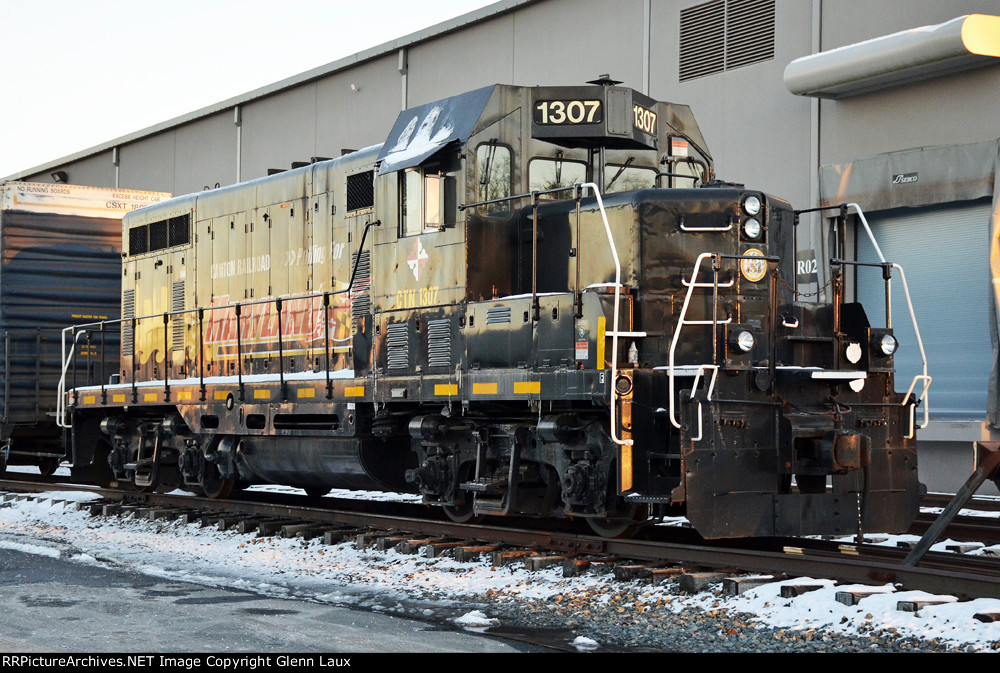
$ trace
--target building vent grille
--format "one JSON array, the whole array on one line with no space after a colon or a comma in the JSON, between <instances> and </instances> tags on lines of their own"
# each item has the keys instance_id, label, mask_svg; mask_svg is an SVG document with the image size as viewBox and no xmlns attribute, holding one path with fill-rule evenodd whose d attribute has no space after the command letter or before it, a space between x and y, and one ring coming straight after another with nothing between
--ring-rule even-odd
<instances>
[{"instance_id":1,"label":"building vent grille","mask_svg":"<svg viewBox=\"0 0 1000 673\"><path fill-rule=\"evenodd\" d=\"M713 0L684 9L680 13L679 80L685 81L769 60L774 58L775 0Z\"/></svg>"},{"instance_id":2,"label":"building vent grille","mask_svg":"<svg viewBox=\"0 0 1000 673\"><path fill-rule=\"evenodd\" d=\"M346 207L348 212L365 208L369 208L374 206L374 170L347 176L347 200Z\"/></svg>"},{"instance_id":3,"label":"building vent grille","mask_svg":"<svg viewBox=\"0 0 1000 673\"><path fill-rule=\"evenodd\" d=\"M389 370L402 369L407 369L409 366L409 328L408 323L393 323L386 326L387 366Z\"/></svg>"},{"instance_id":4,"label":"building vent grille","mask_svg":"<svg viewBox=\"0 0 1000 673\"><path fill-rule=\"evenodd\" d=\"M447 319L427 320L428 334L428 348L427 361L428 367L451 367L451 320Z\"/></svg>"}]
</instances>

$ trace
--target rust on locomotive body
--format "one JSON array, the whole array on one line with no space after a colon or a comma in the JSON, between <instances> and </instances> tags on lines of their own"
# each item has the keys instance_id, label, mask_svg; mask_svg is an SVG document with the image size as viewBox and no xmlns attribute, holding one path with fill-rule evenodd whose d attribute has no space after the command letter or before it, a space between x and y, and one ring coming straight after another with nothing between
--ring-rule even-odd
<instances>
[{"instance_id":1,"label":"rust on locomotive body","mask_svg":"<svg viewBox=\"0 0 1000 673\"><path fill-rule=\"evenodd\" d=\"M383 144L257 180L173 199L126 216L119 382L70 392L75 477L128 479L145 488L168 483L221 496L248 482L298 485L314 495L336 487L412 490L459 521L481 516L571 517L587 521L601 535L619 535L681 508L705 537L904 531L916 513L920 492L910 417L914 401L895 392L891 357L876 346L891 330L871 327L863 308L836 292L832 301L804 301L795 291L795 215L790 204L774 196L716 179L712 157L688 106L658 101L606 79L588 86L547 87L490 86L402 112Z\"/></svg>"}]
</instances>

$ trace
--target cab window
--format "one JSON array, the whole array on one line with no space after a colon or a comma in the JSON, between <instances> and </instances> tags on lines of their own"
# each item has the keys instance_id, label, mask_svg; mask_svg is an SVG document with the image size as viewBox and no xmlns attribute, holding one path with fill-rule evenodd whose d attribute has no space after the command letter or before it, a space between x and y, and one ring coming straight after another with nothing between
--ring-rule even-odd
<instances>
[{"instance_id":1,"label":"cab window","mask_svg":"<svg viewBox=\"0 0 1000 673\"><path fill-rule=\"evenodd\" d=\"M587 182L587 165L582 162L564 160L558 155L554 158L534 158L529 163L529 187L531 191L541 191L571 186L575 184ZM567 198L567 194L554 193L549 195L545 195L545 198Z\"/></svg>"},{"instance_id":2,"label":"cab window","mask_svg":"<svg viewBox=\"0 0 1000 673\"><path fill-rule=\"evenodd\" d=\"M654 187L656 178L656 170L626 165L616 165L610 164L605 166L605 193L614 193Z\"/></svg>"},{"instance_id":3,"label":"cab window","mask_svg":"<svg viewBox=\"0 0 1000 673\"><path fill-rule=\"evenodd\" d=\"M511 196L512 174L511 151L508 147L497 144L495 141L478 146L476 153L477 196L477 201L484 201L507 198ZM480 212L489 215L503 215L510 212L510 201L502 201L480 207Z\"/></svg>"}]
</instances>

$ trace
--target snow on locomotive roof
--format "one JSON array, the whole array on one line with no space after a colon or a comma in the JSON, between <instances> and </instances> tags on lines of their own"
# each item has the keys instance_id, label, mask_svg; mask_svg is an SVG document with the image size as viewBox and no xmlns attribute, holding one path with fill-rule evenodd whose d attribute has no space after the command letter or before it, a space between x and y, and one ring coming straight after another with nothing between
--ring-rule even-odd
<instances>
[{"instance_id":1,"label":"snow on locomotive roof","mask_svg":"<svg viewBox=\"0 0 1000 673\"><path fill-rule=\"evenodd\" d=\"M463 142L469 138L485 107L496 85L486 87L434 102L405 111L399 115L377 158L380 162L379 175L418 165L424 160L437 152L450 142Z\"/></svg>"}]
</instances>

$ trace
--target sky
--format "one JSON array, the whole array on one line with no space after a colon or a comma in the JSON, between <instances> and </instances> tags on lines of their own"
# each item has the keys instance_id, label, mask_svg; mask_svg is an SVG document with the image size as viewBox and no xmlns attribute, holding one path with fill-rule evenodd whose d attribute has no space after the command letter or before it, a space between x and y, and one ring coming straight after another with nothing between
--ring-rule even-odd
<instances>
[{"instance_id":1,"label":"sky","mask_svg":"<svg viewBox=\"0 0 1000 673\"><path fill-rule=\"evenodd\" d=\"M717 597L713 591L679 595L663 585L624 586L609 573L564 578L558 566L533 572L517 566L493 567L489 561L459 563L445 556L435 559L389 551L359 550L350 542L332 546L275 537L261 538L190 524L106 516L97 527L87 513L43 499L95 500L98 494L75 491L54 491L38 501L13 501L0 510L0 548L70 559L74 562L127 569L159 578L245 590L272 597L287 597L340 605L360 605L365 598L344 590L344 586L364 586L366 596L412 594L414 586L432 586L439 599L466 602L489 595L498 600L551 602L560 596L585 595L588 601L614 601L616 593L659 610L725 610L756 615L754 624L795 631L855 635L893 628L902 636L938 640L957 650L990 652L1000 639L1000 622L981 622L974 618L975 613L1000 611L1000 599L951 600L910 613L895 609L898 602L929 598L925 592L900 590L890 585L876 587L881 591L850 606L835 601L836 592L850 591L856 585L839 585L828 579L814 578L821 587L790 600L780 598L781 586L794 580L770 582L735 597ZM461 626L479 629L504 626L499 616L475 609L455 620ZM601 650L600 635L579 633L568 645L583 651ZM916 536L878 536L882 544L893 547L902 539L916 541ZM942 552L952 541L942 540L931 548ZM10 467L9 471L33 472L36 468ZM348 497L350 492L334 491L331 496ZM295 491L274 486L253 489ZM383 499L411 497L379 494ZM978 553L999 550L995 547L978 549ZM65 467L55 474L69 474ZM797 578L800 584L811 578Z\"/></svg>"},{"instance_id":2,"label":"sky","mask_svg":"<svg viewBox=\"0 0 1000 673\"><path fill-rule=\"evenodd\" d=\"M0 107L0 128L4 129L0 161L0 177L32 168L337 60L492 4L495 0L386 0L372 3L349 0L155 0L48 0L41 2L0 1L0 23L5 29L0 45L0 62L5 71L3 103Z\"/></svg>"}]
</instances>

